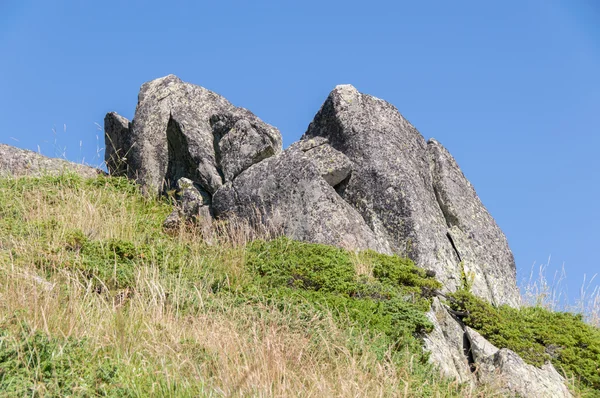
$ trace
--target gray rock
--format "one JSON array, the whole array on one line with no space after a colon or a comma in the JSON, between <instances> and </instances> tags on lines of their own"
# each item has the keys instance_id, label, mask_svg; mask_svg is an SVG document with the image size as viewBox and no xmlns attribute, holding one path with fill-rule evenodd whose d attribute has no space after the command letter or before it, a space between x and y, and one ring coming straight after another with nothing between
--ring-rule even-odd
<instances>
[{"instance_id":1,"label":"gray rock","mask_svg":"<svg viewBox=\"0 0 600 398\"><path fill-rule=\"evenodd\" d=\"M379 240L388 242L394 252L410 257L420 266L433 270L446 289L452 291L460 285L460 271L459 262L446 234L446 223L433 192L426 142L416 129L389 103L371 96L362 94L349 84L335 87L308 128L304 138L327 137L331 146L348 157L354 165L351 177L338 190L341 196L358 211Z\"/></svg>"},{"instance_id":2,"label":"gray rock","mask_svg":"<svg viewBox=\"0 0 600 398\"><path fill-rule=\"evenodd\" d=\"M444 305L443 306L437 297L433 299L431 309L427 315L434 326L434 330L424 338L425 348L430 352L430 361L436 365L445 376L453 378L462 383L468 383L475 386L475 380L470 368L464 325L457 317L449 313Z\"/></svg>"},{"instance_id":3,"label":"gray rock","mask_svg":"<svg viewBox=\"0 0 600 398\"><path fill-rule=\"evenodd\" d=\"M178 205L163 223L163 227L168 229L177 228L184 221L212 221L211 200L210 195L192 181L186 178L180 178L177 182L177 191Z\"/></svg>"},{"instance_id":4,"label":"gray rock","mask_svg":"<svg viewBox=\"0 0 600 398\"><path fill-rule=\"evenodd\" d=\"M223 177L218 165L215 148L218 147L210 121L213 115L242 113L244 117L258 133L269 131L269 137L275 140L275 154L281 150L281 140L278 130L264 123L250 112L235 107L222 97L204 88L183 82L173 74L142 85L138 98L138 103L128 139L129 148L122 148L123 153L127 153L128 176L137 180L142 186L145 192L153 194L160 193L167 187L172 187L182 177L188 178L199 184L206 192L213 194L223 183Z\"/></svg>"},{"instance_id":5,"label":"gray rock","mask_svg":"<svg viewBox=\"0 0 600 398\"><path fill-rule=\"evenodd\" d=\"M476 365L476 375L479 382L490 385L503 390L510 396L538 398L546 398L573 397L565 384L565 380L556 370L549 361L540 368L527 364L517 354L510 350L497 348L471 328L466 327L466 333L470 343L471 349Z\"/></svg>"},{"instance_id":6,"label":"gray rock","mask_svg":"<svg viewBox=\"0 0 600 398\"><path fill-rule=\"evenodd\" d=\"M310 160L315 163L321 175L331 186L335 187L347 178L352 171L352 162L342 153L336 150L328 144L328 140L323 137L317 137L302 140L292 145L289 149L303 151Z\"/></svg>"},{"instance_id":7,"label":"gray rock","mask_svg":"<svg viewBox=\"0 0 600 398\"><path fill-rule=\"evenodd\" d=\"M127 159L128 153L125 151L131 148L129 141L130 137L130 121L114 112L111 112L106 115L104 120L105 142L105 160L110 176L127 176Z\"/></svg>"},{"instance_id":8,"label":"gray rock","mask_svg":"<svg viewBox=\"0 0 600 398\"><path fill-rule=\"evenodd\" d=\"M4 144L0 144L0 176L12 176L16 177L25 176L38 176L51 175L55 176L68 172L76 173L86 178L92 178L105 173L98 169L88 166L67 161L63 159L47 157L29 150L25 150Z\"/></svg>"},{"instance_id":9,"label":"gray rock","mask_svg":"<svg viewBox=\"0 0 600 398\"><path fill-rule=\"evenodd\" d=\"M379 242L359 214L339 196L330 184L325 181L316 165L301 150L289 149L280 154L262 161L245 170L232 182L228 183L218 190L213 197L213 210L216 217L235 216L247 220L256 225L265 225L295 239L344 247L348 249L371 249L383 252L390 252L385 242Z\"/></svg>"},{"instance_id":10,"label":"gray rock","mask_svg":"<svg viewBox=\"0 0 600 398\"><path fill-rule=\"evenodd\" d=\"M444 215L454 247L468 277L472 279L471 288L474 293L496 305L507 304L516 307L520 305L520 295L516 282L516 268L513 255L504 234L481 202L473 187L464 175L455 160L445 148L432 138L428 143L428 150L431 161L432 182L437 201Z\"/></svg>"},{"instance_id":11,"label":"gray rock","mask_svg":"<svg viewBox=\"0 0 600 398\"><path fill-rule=\"evenodd\" d=\"M217 151L217 162L221 169L225 182L231 181L244 170L256 163L280 152L282 144L279 132L275 129L263 123L256 123L256 118L248 111L243 108L234 113L220 114L213 115L210 120L215 138L215 142L218 142Z\"/></svg>"}]
</instances>

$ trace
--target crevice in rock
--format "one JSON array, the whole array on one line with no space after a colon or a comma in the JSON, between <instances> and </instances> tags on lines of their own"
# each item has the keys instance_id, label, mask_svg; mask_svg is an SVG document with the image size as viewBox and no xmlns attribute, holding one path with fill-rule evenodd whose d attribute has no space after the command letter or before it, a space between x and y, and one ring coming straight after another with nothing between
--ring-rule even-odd
<instances>
[{"instance_id":1,"label":"crevice in rock","mask_svg":"<svg viewBox=\"0 0 600 398\"><path fill-rule=\"evenodd\" d=\"M167 127L168 159L167 174L166 172L164 191L175 188L178 180L183 177L189 178L193 181L199 181L200 177L197 172L197 168L188 150L188 142L179 125L171 115L168 122Z\"/></svg>"},{"instance_id":2,"label":"crevice in rock","mask_svg":"<svg viewBox=\"0 0 600 398\"><path fill-rule=\"evenodd\" d=\"M217 171L219 174L223 183L225 182L224 173L223 175L221 164L221 157L222 159L219 143L223 137L229 130L224 115L217 114L211 116L209 121L212 128L213 138L213 148L215 156L215 162Z\"/></svg>"},{"instance_id":3,"label":"crevice in rock","mask_svg":"<svg viewBox=\"0 0 600 398\"><path fill-rule=\"evenodd\" d=\"M349 175L336 185L334 186L333 187L336 192L341 198L345 200L344 195L346 189L351 178L352 174L351 172Z\"/></svg>"},{"instance_id":4,"label":"crevice in rock","mask_svg":"<svg viewBox=\"0 0 600 398\"><path fill-rule=\"evenodd\" d=\"M457 217L451 213L449 209L443 203L441 198L441 194L437 188L436 189L436 185L432 180L432 186L434 193L435 198L438 205L446 222L447 227L450 228L453 226L459 226L459 221Z\"/></svg>"},{"instance_id":5,"label":"crevice in rock","mask_svg":"<svg viewBox=\"0 0 600 398\"><path fill-rule=\"evenodd\" d=\"M465 325L464 325L461 320L460 324L463 329L463 352L468 362L469 368L471 373L475 373L476 369L476 365L472 349L472 345L467 333L465 329Z\"/></svg>"},{"instance_id":6,"label":"crevice in rock","mask_svg":"<svg viewBox=\"0 0 600 398\"><path fill-rule=\"evenodd\" d=\"M447 232L446 235L454 251L458 258L459 264L462 260L459 250L455 244L450 232Z\"/></svg>"}]
</instances>

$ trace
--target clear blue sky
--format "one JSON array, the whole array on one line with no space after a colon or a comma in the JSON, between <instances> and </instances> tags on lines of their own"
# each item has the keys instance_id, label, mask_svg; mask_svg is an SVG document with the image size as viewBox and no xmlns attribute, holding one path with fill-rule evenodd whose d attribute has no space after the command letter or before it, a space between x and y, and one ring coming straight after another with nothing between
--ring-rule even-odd
<instances>
[{"instance_id":1,"label":"clear blue sky","mask_svg":"<svg viewBox=\"0 0 600 398\"><path fill-rule=\"evenodd\" d=\"M53 156L65 154L69 160L100 164L96 145L103 146L103 136L94 123L102 124L105 112L114 111L132 119L140 85L144 82L171 73L220 93L236 105L245 107L281 130L286 146L299 138L330 91L336 84L351 83L360 90L392 102L427 138L435 137L450 150L505 233L515 254L521 279L535 263L544 263L551 254L554 266L565 265L573 297L584 274L600 273L600 165L600 3L594 0L414 1L169 1L55 1L1 0L0 5L0 141Z\"/></svg>"}]
</instances>

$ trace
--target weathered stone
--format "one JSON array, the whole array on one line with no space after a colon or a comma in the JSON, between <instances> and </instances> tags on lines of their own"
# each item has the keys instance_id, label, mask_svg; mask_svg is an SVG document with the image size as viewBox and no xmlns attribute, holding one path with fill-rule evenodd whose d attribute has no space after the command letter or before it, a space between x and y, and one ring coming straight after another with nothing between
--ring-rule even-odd
<instances>
[{"instance_id":1,"label":"weathered stone","mask_svg":"<svg viewBox=\"0 0 600 398\"><path fill-rule=\"evenodd\" d=\"M91 178L105 173L98 169L88 166L67 161L63 159L47 157L29 150L25 150L4 144L0 144L0 176L29 176L58 175L68 172L75 173L87 178Z\"/></svg>"},{"instance_id":2,"label":"weathered stone","mask_svg":"<svg viewBox=\"0 0 600 398\"><path fill-rule=\"evenodd\" d=\"M471 288L474 293L496 305L507 304L515 307L520 305L520 296L516 282L516 268L513 255L504 234L481 202L474 189L462 172L455 160L445 148L435 140L431 139L428 144L428 150L431 161L432 182L437 201L444 215L452 242L463 267L466 277L471 279Z\"/></svg>"},{"instance_id":3,"label":"weathered stone","mask_svg":"<svg viewBox=\"0 0 600 398\"><path fill-rule=\"evenodd\" d=\"M214 194L213 201L213 209L216 217L234 215L255 224L268 225L295 239L344 247L350 249L372 249L382 252L390 252L385 242L378 241L360 216L353 208L340 198L334 189L324 180L315 164L301 151L289 149L280 154L262 161L252 166L243 172L232 182L225 185Z\"/></svg>"},{"instance_id":4,"label":"weathered stone","mask_svg":"<svg viewBox=\"0 0 600 398\"><path fill-rule=\"evenodd\" d=\"M170 229L178 227L182 221L191 221L212 220L211 201L210 195L192 181L186 178L180 178L177 182L177 191L178 205L167 218L163 224L163 228Z\"/></svg>"},{"instance_id":5,"label":"weathered stone","mask_svg":"<svg viewBox=\"0 0 600 398\"><path fill-rule=\"evenodd\" d=\"M331 186L335 187L348 177L352 171L352 162L342 153L336 150L328 144L328 140L323 137L316 137L302 140L292 145L290 149L303 151L310 160L314 162L323 177Z\"/></svg>"},{"instance_id":6,"label":"weathered stone","mask_svg":"<svg viewBox=\"0 0 600 398\"><path fill-rule=\"evenodd\" d=\"M123 148L123 152L127 153L128 177L137 179L147 193L159 193L165 189L165 185L172 186L182 177L190 178L211 195L224 183L216 158L215 147L216 143L210 120L214 114L243 113L245 119L249 121L256 131L269 131L270 137L275 139L275 153L281 151L281 140L278 130L264 123L250 112L235 107L222 97L204 88L183 82L173 74L142 85L138 98L138 103L130 131L129 148Z\"/></svg>"},{"instance_id":7,"label":"weathered stone","mask_svg":"<svg viewBox=\"0 0 600 398\"><path fill-rule=\"evenodd\" d=\"M129 141L130 137L130 121L114 112L111 112L106 115L104 120L105 140L105 160L110 176L123 176L127 175L127 159L128 153L125 151L131 148Z\"/></svg>"},{"instance_id":8,"label":"weathered stone","mask_svg":"<svg viewBox=\"0 0 600 398\"><path fill-rule=\"evenodd\" d=\"M333 90L311 123L304 138L323 136L329 139L330 145L347 156L354 165L351 177L337 190L346 201L356 208L379 240L388 242L393 251L401 255L407 255L422 267L433 270L446 289L452 291L460 285L460 271L459 262L446 234L445 219L436 201L432 186L426 142L416 129L389 103L371 96L362 94L350 85L342 85Z\"/></svg>"},{"instance_id":9,"label":"weathered stone","mask_svg":"<svg viewBox=\"0 0 600 398\"><path fill-rule=\"evenodd\" d=\"M508 395L529 398L549 398L572 397L572 396L565 384L565 380L556 370L549 361L540 368L527 364L515 353L508 349L499 349L492 344L471 328L466 327L466 333L469 340L472 354L476 364L476 374L478 381L504 390Z\"/></svg>"},{"instance_id":10,"label":"weathered stone","mask_svg":"<svg viewBox=\"0 0 600 398\"><path fill-rule=\"evenodd\" d=\"M433 299L431 309L427 315L434 326L434 330L424 338L425 347L430 353L430 361L436 365L445 376L453 378L462 383L467 383L474 385L475 380L473 376L470 368L467 343L464 328L464 324L455 316L449 313L444 305L442 305L440 301L437 297Z\"/></svg>"},{"instance_id":11,"label":"weathered stone","mask_svg":"<svg viewBox=\"0 0 600 398\"><path fill-rule=\"evenodd\" d=\"M277 130L263 123L256 123L256 118L248 111L243 108L234 113L220 114L213 115L210 120L217 145L217 162L221 169L225 182L231 181L244 170L252 165L281 151L281 138Z\"/></svg>"}]
</instances>

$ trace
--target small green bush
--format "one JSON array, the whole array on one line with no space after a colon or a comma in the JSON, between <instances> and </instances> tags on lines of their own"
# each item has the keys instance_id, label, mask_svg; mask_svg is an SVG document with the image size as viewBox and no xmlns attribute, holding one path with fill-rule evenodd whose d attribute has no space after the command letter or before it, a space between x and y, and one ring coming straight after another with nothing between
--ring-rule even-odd
<instances>
[{"instance_id":1,"label":"small green bush","mask_svg":"<svg viewBox=\"0 0 600 398\"><path fill-rule=\"evenodd\" d=\"M268 289L259 294L268 296L272 303L284 305L300 305L304 302L330 312L346 327L355 327L385 336L396 349L405 346L420 346L421 342L416 340L417 336L431 331L432 325L425 314L431 305L423 291L440 287L439 283L426 275L409 260L368 251L360 254L361 260L372 262L374 278L358 277L348 252L331 246L298 242L283 237L269 242L255 241L248 246L246 256L246 266L257 275L256 284Z\"/></svg>"},{"instance_id":2,"label":"small green bush","mask_svg":"<svg viewBox=\"0 0 600 398\"><path fill-rule=\"evenodd\" d=\"M565 372L568 377L573 377L585 388L596 390L588 393L600 397L600 330L584 322L582 315L562 312L553 312L540 307L525 307L518 309L507 306L495 307L467 291L463 290L452 294L450 303L453 309L470 314L464 319L465 324L480 332L483 336L499 348L507 348L516 352L528 363L539 367L550 360L556 368Z\"/></svg>"}]
</instances>

